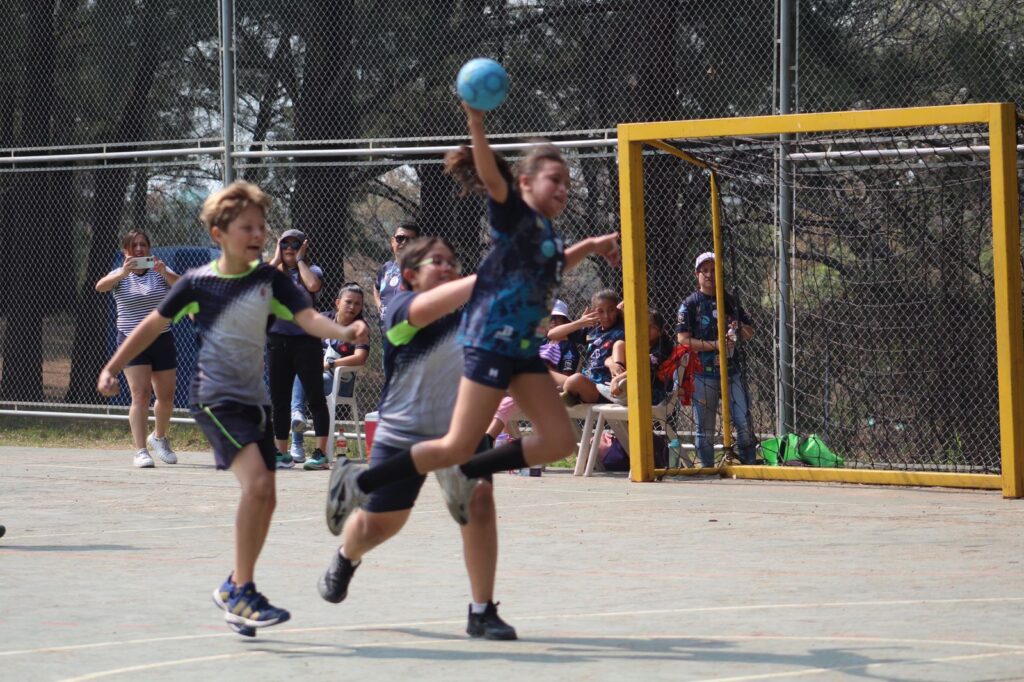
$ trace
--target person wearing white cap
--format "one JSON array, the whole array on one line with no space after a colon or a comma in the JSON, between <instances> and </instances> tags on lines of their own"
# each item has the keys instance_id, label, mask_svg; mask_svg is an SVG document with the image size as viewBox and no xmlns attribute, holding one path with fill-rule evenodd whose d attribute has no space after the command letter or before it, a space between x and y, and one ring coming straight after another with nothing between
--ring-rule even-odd
<instances>
[{"instance_id":1,"label":"person wearing white cap","mask_svg":"<svg viewBox=\"0 0 1024 682\"><path fill-rule=\"evenodd\" d=\"M697 352L703 368L697 375L693 403L696 430L695 445L703 467L714 467L714 440L718 406L721 394L715 271L715 253L706 251L696 258L695 267L698 289L687 297L679 307L676 330L678 342ZM755 464L755 442L750 420L749 400L744 373L744 360L740 342L748 340L754 335L753 320L733 296L725 294L726 321L728 326L727 345L731 421L736 430L739 460L744 464Z\"/></svg>"}]
</instances>

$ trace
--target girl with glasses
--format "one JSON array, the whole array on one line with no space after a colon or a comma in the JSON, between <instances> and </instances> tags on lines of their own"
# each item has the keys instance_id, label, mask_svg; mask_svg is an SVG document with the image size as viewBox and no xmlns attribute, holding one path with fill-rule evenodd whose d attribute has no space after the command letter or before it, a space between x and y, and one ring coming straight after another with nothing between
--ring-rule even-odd
<instances>
[{"instance_id":1,"label":"girl with glasses","mask_svg":"<svg viewBox=\"0 0 1024 682\"><path fill-rule=\"evenodd\" d=\"M429 237L410 242L399 259L405 289L395 294L388 307L384 352L385 384L379 408L380 417L373 442L369 472L387 470L396 459L407 457L408 448L446 434L455 404L463 362L463 349L456 341L461 316L456 311L469 299L476 276L459 279L457 262L450 245L439 237ZM370 494L362 507L334 532L342 532L342 545L332 555L330 564L319 583L320 595L334 604L346 599L351 579L365 554L398 533L408 520L426 475L416 475L391 481ZM496 515L492 488L489 480L476 487L470 503L474 512L468 525L460 527L472 595L466 632L475 637L508 640L516 638L515 630L498 616L493 594L497 555ZM336 465L334 470L355 469L355 465Z\"/></svg>"}]
</instances>

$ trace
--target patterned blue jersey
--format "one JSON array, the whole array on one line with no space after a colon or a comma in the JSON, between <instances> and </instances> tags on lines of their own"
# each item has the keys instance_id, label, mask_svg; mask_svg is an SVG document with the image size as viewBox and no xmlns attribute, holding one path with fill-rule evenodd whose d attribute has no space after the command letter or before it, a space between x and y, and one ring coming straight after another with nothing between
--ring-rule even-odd
<instances>
[{"instance_id":1,"label":"patterned blue jersey","mask_svg":"<svg viewBox=\"0 0 1024 682\"><path fill-rule=\"evenodd\" d=\"M716 300L714 296L708 296L698 290L688 296L679 307L676 328L677 333L688 333L695 339L707 341L717 340L718 336L717 320L718 316ZM736 320L745 325L752 325L753 321L749 315L742 307L737 305L733 296L726 294L725 298L726 318L726 326ZM717 374L719 370L718 351L700 351L698 355L706 374ZM740 345L733 357L729 359L729 369L738 371L742 369L744 360Z\"/></svg>"},{"instance_id":2,"label":"patterned blue jersey","mask_svg":"<svg viewBox=\"0 0 1024 682\"><path fill-rule=\"evenodd\" d=\"M605 362L612 354L612 349L616 341L625 340L625 330L623 321L620 316L611 327L604 329L599 324L589 328L577 330L570 335L568 340L586 346L583 355L583 367L580 373L595 383L608 384L611 378L611 371L605 366Z\"/></svg>"},{"instance_id":3,"label":"patterned blue jersey","mask_svg":"<svg viewBox=\"0 0 1024 682\"><path fill-rule=\"evenodd\" d=\"M487 202L493 247L478 268L477 279L471 298L465 309L459 331L459 342L466 346L517 358L531 358L537 356L540 347L546 340L546 321L553 302L554 291L560 282L565 259L562 241L555 232L550 221L533 211L511 187L504 205L489 198Z\"/></svg>"},{"instance_id":4,"label":"patterned blue jersey","mask_svg":"<svg viewBox=\"0 0 1024 682\"><path fill-rule=\"evenodd\" d=\"M186 315L193 314L199 341L198 359L190 390L190 403L194 405L209 405L227 401L250 405L269 405L270 401L264 378L264 351L269 317L292 320L294 314L311 307L307 296L283 273L267 264L255 263L248 272L238 275L221 275L215 261L189 271L179 279L157 309L161 316L178 321Z\"/></svg>"}]
</instances>

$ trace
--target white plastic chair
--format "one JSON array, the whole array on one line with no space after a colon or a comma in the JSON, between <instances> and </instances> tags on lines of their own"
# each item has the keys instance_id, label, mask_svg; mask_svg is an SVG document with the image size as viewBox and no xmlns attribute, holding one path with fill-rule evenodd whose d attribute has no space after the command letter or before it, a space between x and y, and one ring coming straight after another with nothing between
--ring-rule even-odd
<instances>
[{"instance_id":1,"label":"white plastic chair","mask_svg":"<svg viewBox=\"0 0 1024 682\"><path fill-rule=\"evenodd\" d=\"M597 417L594 427L590 445L582 459L578 458L576 467L575 475L580 475L580 470L584 470L583 476L591 476L598 457L597 453L600 445L600 438L606 425L610 422L625 422L628 426L628 408L622 405L605 403L592 406L593 412ZM665 423L666 439L673 440L678 437L670 423L670 418L678 404L678 386L686 367L682 366L676 372L673 387L661 404L652 406L652 420ZM680 457L684 459L687 467L694 467L693 459L681 453Z\"/></svg>"},{"instance_id":2,"label":"white plastic chair","mask_svg":"<svg viewBox=\"0 0 1024 682\"><path fill-rule=\"evenodd\" d=\"M589 452L592 448L592 441L599 441L599 433L594 428L595 417L594 419L595 409L600 405L591 403L581 403L567 408L571 419L584 419L584 425L581 433L574 472L574 476L581 475Z\"/></svg>"},{"instance_id":3,"label":"white plastic chair","mask_svg":"<svg viewBox=\"0 0 1024 682\"><path fill-rule=\"evenodd\" d=\"M355 390L355 375L361 372L363 366L339 366L334 369L332 388L330 392L326 397L329 414L329 436L327 446L328 450L327 454L329 461L334 459L336 444L336 437L335 430L337 418L337 406L342 405L349 406L354 424L357 446L360 458L365 457L364 446L362 438L360 417ZM343 375L351 375L353 384L351 397L338 396L338 391Z\"/></svg>"}]
</instances>

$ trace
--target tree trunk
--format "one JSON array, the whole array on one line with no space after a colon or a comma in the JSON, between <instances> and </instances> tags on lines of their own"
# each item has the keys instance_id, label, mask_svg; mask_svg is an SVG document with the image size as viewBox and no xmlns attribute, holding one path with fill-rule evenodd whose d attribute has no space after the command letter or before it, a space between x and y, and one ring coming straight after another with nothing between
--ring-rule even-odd
<instances>
[{"instance_id":1,"label":"tree trunk","mask_svg":"<svg viewBox=\"0 0 1024 682\"><path fill-rule=\"evenodd\" d=\"M112 255L120 250L118 235L132 173L129 167L112 164L94 172L94 199L91 214L92 238L89 248L85 279L78 297L70 383L65 399L70 402L95 402L95 380L108 357L107 338L107 294L96 293L94 283L110 270ZM149 95L163 52L160 48L165 1L147 3L137 52L138 66L132 80L115 136L116 141L142 140L150 112Z\"/></svg>"},{"instance_id":2,"label":"tree trunk","mask_svg":"<svg viewBox=\"0 0 1024 682\"><path fill-rule=\"evenodd\" d=\"M358 137L352 97L353 71L351 51L354 9L352 0L345 0L317 6L317 11L309 8L304 12L301 33L305 43L303 78L299 95L295 104L296 140L352 139ZM312 242L312 259L320 264L325 273L324 292L335 292L344 278L344 254L349 251L350 218L348 208L353 189L352 172L345 166L299 166L296 170L296 180L291 209L292 227L304 231ZM317 254L330 253L334 259L330 262L317 261ZM317 162L329 162L334 159L324 158Z\"/></svg>"},{"instance_id":3,"label":"tree trunk","mask_svg":"<svg viewBox=\"0 0 1024 682\"><path fill-rule=\"evenodd\" d=\"M0 397L7 400L36 402L43 400L42 379L42 349L41 336L43 316L47 309L42 279L45 273L37 259L24 254L8 260L7 324L3 347L3 373L0 379ZM53 19L57 1L28 3L26 54L27 59L23 88L27 93L30 89L33 96L23 96L23 128L22 145L28 147L46 147L51 143L51 120L54 98L54 71L56 43ZM53 219L49 203L51 178L45 171L18 173L11 183L5 218L5 241L27 226L42 244L51 244L49 229ZM35 224L26 226L30 216Z\"/></svg>"}]
</instances>

